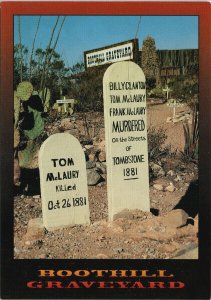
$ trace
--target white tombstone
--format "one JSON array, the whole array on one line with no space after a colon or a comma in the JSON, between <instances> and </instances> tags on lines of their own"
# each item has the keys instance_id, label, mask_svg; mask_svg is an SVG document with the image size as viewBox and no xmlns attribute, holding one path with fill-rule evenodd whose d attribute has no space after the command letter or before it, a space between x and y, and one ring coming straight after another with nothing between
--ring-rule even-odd
<instances>
[{"instance_id":1,"label":"white tombstone","mask_svg":"<svg viewBox=\"0 0 211 300\"><path fill-rule=\"evenodd\" d=\"M145 76L141 68L136 64L127 60L126 62L118 62L113 64L106 70L103 80L104 104L105 131L106 143L108 204L109 220L113 220L113 216L117 213L125 209L139 209L145 211L150 211L149 190L148 150L147 148L146 99Z\"/></svg>"},{"instance_id":2,"label":"white tombstone","mask_svg":"<svg viewBox=\"0 0 211 300\"><path fill-rule=\"evenodd\" d=\"M67 133L58 133L49 137L42 145L39 154L39 160L40 178L41 190L42 204L43 220L44 226L48 229L65 226L73 224L89 224L90 220L88 196L87 178L86 171L86 166L84 153L78 140L73 136Z\"/></svg>"}]
</instances>

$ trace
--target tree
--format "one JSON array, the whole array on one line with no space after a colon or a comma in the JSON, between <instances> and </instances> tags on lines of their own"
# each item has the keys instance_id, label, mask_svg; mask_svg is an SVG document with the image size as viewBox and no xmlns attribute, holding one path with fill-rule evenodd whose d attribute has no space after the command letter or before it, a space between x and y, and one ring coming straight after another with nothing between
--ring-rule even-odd
<instances>
[{"instance_id":1,"label":"tree","mask_svg":"<svg viewBox=\"0 0 211 300\"><path fill-rule=\"evenodd\" d=\"M141 65L144 73L146 77L146 81L149 88L152 88L156 86L154 85L159 85L160 81L159 68L159 63L157 54L156 49L155 41L152 37L148 36L143 40L142 54Z\"/></svg>"}]
</instances>

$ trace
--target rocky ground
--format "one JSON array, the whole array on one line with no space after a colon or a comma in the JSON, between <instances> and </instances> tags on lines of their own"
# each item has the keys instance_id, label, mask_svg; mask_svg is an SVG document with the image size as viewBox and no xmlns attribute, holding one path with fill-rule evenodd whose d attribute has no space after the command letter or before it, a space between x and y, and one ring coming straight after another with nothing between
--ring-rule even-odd
<instances>
[{"instance_id":1,"label":"rocky ground","mask_svg":"<svg viewBox=\"0 0 211 300\"><path fill-rule=\"evenodd\" d=\"M19 259L49 259L66 258L131 259L135 258L142 259L197 258L198 230L198 186L197 182L198 174L197 164L191 163L185 163L177 156L163 158L159 161L150 163L150 198L151 212L131 211L124 211L116 215L113 222L108 221L105 147L103 117L100 113L90 113L86 114L75 114L55 120L55 116L51 115L53 122L46 125L46 131L47 135L58 132L68 132L76 136L80 141L86 155L91 219L91 225L86 226L76 225L48 232L42 225L41 195L27 195L19 194L14 197L14 258ZM183 124L184 120L191 122L188 106L177 109L177 117L172 123L172 109L164 104L150 105L148 111L148 126L162 126L166 131L167 137L166 144L171 144L178 154L184 146Z\"/></svg>"}]
</instances>

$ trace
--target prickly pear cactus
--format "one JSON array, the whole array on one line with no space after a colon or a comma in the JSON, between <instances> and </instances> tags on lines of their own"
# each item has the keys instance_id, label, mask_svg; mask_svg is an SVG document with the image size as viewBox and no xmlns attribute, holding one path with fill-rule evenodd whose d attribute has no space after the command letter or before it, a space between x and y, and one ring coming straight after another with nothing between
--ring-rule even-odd
<instances>
[{"instance_id":1,"label":"prickly pear cactus","mask_svg":"<svg viewBox=\"0 0 211 300\"><path fill-rule=\"evenodd\" d=\"M17 88L17 96L23 101L27 101L30 97L31 96L33 91L33 87L31 83L26 81L24 81L20 83Z\"/></svg>"},{"instance_id":2,"label":"prickly pear cactus","mask_svg":"<svg viewBox=\"0 0 211 300\"><path fill-rule=\"evenodd\" d=\"M39 95L38 91L33 90L32 95Z\"/></svg>"},{"instance_id":3,"label":"prickly pear cactus","mask_svg":"<svg viewBox=\"0 0 211 300\"><path fill-rule=\"evenodd\" d=\"M18 154L19 164L21 168L33 169L38 168L38 156L40 145L36 143L35 144L33 140L29 140L25 149L21 151L18 152Z\"/></svg>"},{"instance_id":4,"label":"prickly pear cactus","mask_svg":"<svg viewBox=\"0 0 211 300\"><path fill-rule=\"evenodd\" d=\"M14 91L14 126L16 129L19 120L20 108L20 99L17 95L17 93L18 92Z\"/></svg>"},{"instance_id":5,"label":"prickly pear cactus","mask_svg":"<svg viewBox=\"0 0 211 300\"><path fill-rule=\"evenodd\" d=\"M44 121L41 115L41 112L38 111L30 107L29 108L29 112L33 112L35 125L34 126L31 130L24 130L24 135L30 139L33 140L36 138L43 132L44 128Z\"/></svg>"}]
</instances>

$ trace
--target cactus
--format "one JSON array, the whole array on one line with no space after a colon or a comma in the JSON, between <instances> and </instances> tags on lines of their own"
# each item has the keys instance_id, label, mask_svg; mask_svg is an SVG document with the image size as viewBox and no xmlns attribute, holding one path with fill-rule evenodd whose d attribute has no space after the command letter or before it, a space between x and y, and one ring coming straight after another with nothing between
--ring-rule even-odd
<instances>
[{"instance_id":1,"label":"cactus","mask_svg":"<svg viewBox=\"0 0 211 300\"><path fill-rule=\"evenodd\" d=\"M47 112L49 109L50 105L51 93L49 89L47 88L45 88L44 91L44 98L43 96L43 92L41 91L40 90L39 95L42 100L44 107L44 112Z\"/></svg>"},{"instance_id":2,"label":"cactus","mask_svg":"<svg viewBox=\"0 0 211 300\"><path fill-rule=\"evenodd\" d=\"M31 96L33 91L33 87L31 83L26 81L24 81L20 83L17 88L17 97L18 97L23 101L27 101L30 97Z\"/></svg>"},{"instance_id":3,"label":"cactus","mask_svg":"<svg viewBox=\"0 0 211 300\"><path fill-rule=\"evenodd\" d=\"M195 110L193 113L192 124L191 128L187 123L183 125L185 141L185 144L183 152L183 158L187 161L197 161L198 159L198 153L199 129L199 124L198 113L196 109Z\"/></svg>"},{"instance_id":4,"label":"cactus","mask_svg":"<svg viewBox=\"0 0 211 300\"><path fill-rule=\"evenodd\" d=\"M18 92L14 91L14 128L16 128L18 124L20 111L20 99L17 95L17 93Z\"/></svg>"},{"instance_id":5,"label":"cactus","mask_svg":"<svg viewBox=\"0 0 211 300\"><path fill-rule=\"evenodd\" d=\"M38 91L33 90L32 95L39 95Z\"/></svg>"},{"instance_id":6,"label":"cactus","mask_svg":"<svg viewBox=\"0 0 211 300\"><path fill-rule=\"evenodd\" d=\"M39 147L40 147L38 143L34 143L34 141L30 140L29 140L25 149L21 151L18 152L18 154L19 164L21 168L33 169L38 168L38 157Z\"/></svg>"},{"instance_id":7,"label":"cactus","mask_svg":"<svg viewBox=\"0 0 211 300\"><path fill-rule=\"evenodd\" d=\"M29 130L24 130L24 135L30 139L33 140L36 138L43 132L44 128L44 121L41 115L41 113L34 109L29 106L28 108L30 113L31 112L32 112L34 117L34 122L35 124L33 128Z\"/></svg>"}]
</instances>

